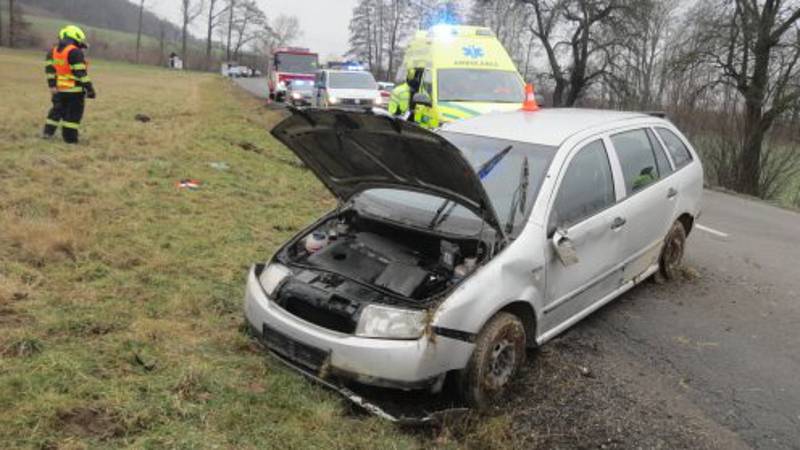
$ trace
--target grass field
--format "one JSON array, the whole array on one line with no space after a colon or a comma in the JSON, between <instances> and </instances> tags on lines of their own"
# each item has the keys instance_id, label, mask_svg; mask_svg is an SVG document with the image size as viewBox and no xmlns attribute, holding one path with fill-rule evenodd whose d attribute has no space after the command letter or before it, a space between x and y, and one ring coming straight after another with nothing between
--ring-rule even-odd
<instances>
[{"instance_id":1,"label":"grass field","mask_svg":"<svg viewBox=\"0 0 800 450\"><path fill-rule=\"evenodd\" d=\"M415 448L435 446L505 446L502 419L479 421L470 433L455 440L448 431L406 431L377 419L352 412L338 397L309 383L264 356L242 331L241 301L246 270L252 262L264 260L280 242L334 204L322 186L266 133L279 117L216 76L184 73L97 61L91 67L99 98L88 102L82 145L72 146L37 138L49 104L39 53L0 51L0 90L4 119L0 124L0 425L0 448ZM178 190L174 183L181 178L199 178L203 185L195 191ZM151 116L149 124L133 120L136 113ZM227 170L212 168L213 162L225 162Z\"/></svg>"}]
</instances>

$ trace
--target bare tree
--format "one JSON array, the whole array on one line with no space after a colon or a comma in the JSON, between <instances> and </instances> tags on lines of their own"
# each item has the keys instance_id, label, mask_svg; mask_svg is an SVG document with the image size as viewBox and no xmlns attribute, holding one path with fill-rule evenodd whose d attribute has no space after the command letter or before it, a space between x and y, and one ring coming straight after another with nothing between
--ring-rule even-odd
<instances>
[{"instance_id":1,"label":"bare tree","mask_svg":"<svg viewBox=\"0 0 800 450\"><path fill-rule=\"evenodd\" d=\"M220 17L228 10L227 7L216 10L221 0L209 0L207 16L206 43L206 64L210 65L213 42L213 33L215 28L218 24Z\"/></svg>"},{"instance_id":2,"label":"bare tree","mask_svg":"<svg viewBox=\"0 0 800 450\"><path fill-rule=\"evenodd\" d=\"M783 113L790 110L800 98L800 72L798 62L800 58L800 9L794 1L772 0L735 0L715 3L714 16L707 15L701 18L701 41L706 44L701 56L721 71L720 81L735 89L743 97L743 140L736 163L735 183L732 187L741 192L758 196L767 195L763 170L765 162L764 141L776 122Z\"/></svg>"},{"instance_id":3,"label":"bare tree","mask_svg":"<svg viewBox=\"0 0 800 450\"><path fill-rule=\"evenodd\" d=\"M140 57L141 41L143 20L145 0L140 0L139 9L138 26L137 30L136 51L136 62L139 63L140 61Z\"/></svg>"},{"instance_id":4,"label":"bare tree","mask_svg":"<svg viewBox=\"0 0 800 450\"><path fill-rule=\"evenodd\" d=\"M199 0L196 2L193 0L181 0L181 16L182 20L181 49L181 57L184 63L184 67L186 67L188 61L187 52L188 28L203 11L203 1Z\"/></svg>"},{"instance_id":5,"label":"bare tree","mask_svg":"<svg viewBox=\"0 0 800 450\"><path fill-rule=\"evenodd\" d=\"M573 106L585 93L588 88L606 73L606 64L611 59L608 54L613 49L615 42L609 39L610 34L605 28L609 27L623 7L622 0L519 0L533 9L534 19L529 28L540 42L545 52L555 86L553 92L553 104L557 106ZM561 49L565 49L567 65L562 60Z\"/></svg>"},{"instance_id":6,"label":"bare tree","mask_svg":"<svg viewBox=\"0 0 800 450\"><path fill-rule=\"evenodd\" d=\"M381 79L393 77L402 55L402 44L416 25L413 8L410 0L361 0L354 9L350 24L350 47L348 55L367 63L377 78Z\"/></svg>"},{"instance_id":7,"label":"bare tree","mask_svg":"<svg viewBox=\"0 0 800 450\"><path fill-rule=\"evenodd\" d=\"M241 51L245 45L256 42L263 34L267 26L267 20L265 14L254 0L242 0L236 6L234 17L229 34L233 39L229 51L231 51L234 59L238 59Z\"/></svg>"}]
</instances>

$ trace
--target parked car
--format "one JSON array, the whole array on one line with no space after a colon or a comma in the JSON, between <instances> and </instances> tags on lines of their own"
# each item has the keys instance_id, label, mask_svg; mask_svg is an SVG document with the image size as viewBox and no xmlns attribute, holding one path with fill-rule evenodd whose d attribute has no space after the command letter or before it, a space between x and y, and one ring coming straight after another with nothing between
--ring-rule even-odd
<instances>
[{"instance_id":1,"label":"parked car","mask_svg":"<svg viewBox=\"0 0 800 450\"><path fill-rule=\"evenodd\" d=\"M504 390L525 361L526 348L541 345L650 276L673 279L700 209L703 181L701 162L686 137L668 120L640 113L571 109L491 113L448 124L436 134L401 120L364 112L310 110L298 111L278 125L271 133L294 152L339 200L339 206L294 236L263 264L253 266L246 281L245 318L273 353L335 385L337 379L396 389L441 391L446 379L454 381L468 404L480 407Z\"/></svg>"},{"instance_id":2,"label":"parked car","mask_svg":"<svg viewBox=\"0 0 800 450\"><path fill-rule=\"evenodd\" d=\"M391 96L391 92L395 89L395 83L387 82L378 82L378 86L379 92L383 100L383 105L388 105L389 100Z\"/></svg>"},{"instance_id":3,"label":"parked car","mask_svg":"<svg viewBox=\"0 0 800 450\"><path fill-rule=\"evenodd\" d=\"M310 80L295 79L288 82L287 85L286 98L289 103L294 106L304 106L311 105L314 93L314 82Z\"/></svg>"},{"instance_id":4,"label":"parked car","mask_svg":"<svg viewBox=\"0 0 800 450\"><path fill-rule=\"evenodd\" d=\"M372 74L366 71L354 70L326 70L319 71L316 77L315 84L315 106L320 108L359 109L381 105L384 101L379 93L377 84Z\"/></svg>"}]
</instances>

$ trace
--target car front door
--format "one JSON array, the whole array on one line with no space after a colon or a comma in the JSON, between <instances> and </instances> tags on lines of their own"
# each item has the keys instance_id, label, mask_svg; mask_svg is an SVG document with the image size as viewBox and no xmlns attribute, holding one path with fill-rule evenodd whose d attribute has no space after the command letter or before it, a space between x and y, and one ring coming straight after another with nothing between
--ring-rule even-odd
<instances>
[{"instance_id":1,"label":"car front door","mask_svg":"<svg viewBox=\"0 0 800 450\"><path fill-rule=\"evenodd\" d=\"M618 160L625 186L624 198L620 203L620 214L626 222L624 229L625 240L622 259L626 262L625 275L626 282L654 270L658 260L663 240L672 224L679 190L676 177L672 175L672 167L663 149L650 128L641 128L613 134L609 137Z\"/></svg>"},{"instance_id":2,"label":"car front door","mask_svg":"<svg viewBox=\"0 0 800 450\"><path fill-rule=\"evenodd\" d=\"M617 205L617 190L607 147L604 139L598 138L574 150L563 167L548 217L548 241L546 255L546 295L543 313L543 336L555 335L590 312L592 306L617 289L621 283L620 250L624 239L620 232L624 225L620 217ZM561 250L572 252L577 260L565 261Z\"/></svg>"}]
</instances>

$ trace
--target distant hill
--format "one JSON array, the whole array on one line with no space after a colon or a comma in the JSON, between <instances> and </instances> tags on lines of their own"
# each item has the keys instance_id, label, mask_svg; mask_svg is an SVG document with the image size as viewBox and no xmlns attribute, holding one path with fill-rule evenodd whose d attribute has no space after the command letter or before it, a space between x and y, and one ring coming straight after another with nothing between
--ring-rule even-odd
<instances>
[{"instance_id":1,"label":"distant hill","mask_svg":"<svg viewBox=\"0 0 800 450\"><path fill-rule=\"evenodd\" d=\"M63 19L95 27L131 33L136 33L138 28L138 17L139 9L137 5L127 0L18 0L24 11L30 15ZM143 19L143 34L158 38L161 32L162 20L152 13L145 11ZM165 22L165 37L169 40L179 39L181 30L175 25L169 22Z\"/></svg>"}]
</instances>

